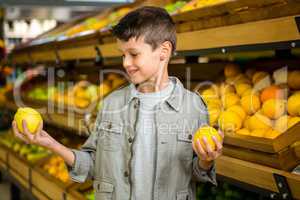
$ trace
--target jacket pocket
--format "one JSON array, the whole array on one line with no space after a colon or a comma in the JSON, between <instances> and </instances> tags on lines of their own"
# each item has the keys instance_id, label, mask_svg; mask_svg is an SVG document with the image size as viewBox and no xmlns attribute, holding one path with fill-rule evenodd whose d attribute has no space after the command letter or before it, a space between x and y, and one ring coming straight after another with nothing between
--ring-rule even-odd
<instances>
[{"instance_id":1,"label":"jacket pocket","mask_svg":"<svg viewBox=\"0 0 300 200\"><path fill-rule=\"evenodd\" d=\"M98 130L100 133L100 147L105 151L116 151L120 150L121 146L122 137L123 129L123 125L107 121L104 121L100 123Z\"/></svg>"},{"instance_id":2,"label":"jacket pocket","mask_svg":"<svg viewBox=\"0 0 300 200\"><path fill-rule=\"evenodd\" d=\"M189 190L183 190L176 193L176 200L191 200L191 197L188 191Z\"/></svg>"},{"instance_id":3,"label":"jacket pocket","mask_svg":"<svg viewBox=\"0 0 300 200\"><path fill-rule=\"evenodd\" d=\"M191 132L185 131L181 131L183 132L178 132L177 137L177 154L180 160L192 160L193 158L193 153L192 140L193 136L192 136Z\"/></svg>"},{"instance_id":4,"label":"jacket pocket","mask_svg":"<svg viewBox=\"0 0 300 200\"><path fill-rule=\"evenodd\" d=\"M102 181L94 181L94 185L95 195L97 200L111 200L113 199L114 185L110 183Z\"/></svg>"}]
</instances>

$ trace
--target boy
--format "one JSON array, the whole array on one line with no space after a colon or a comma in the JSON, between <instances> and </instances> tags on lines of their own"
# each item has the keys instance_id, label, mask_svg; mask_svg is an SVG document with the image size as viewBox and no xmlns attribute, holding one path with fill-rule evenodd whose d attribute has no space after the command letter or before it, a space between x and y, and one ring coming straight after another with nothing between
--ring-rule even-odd
<instances>
[{"instance_id":1,"label":"boy","mask_svg":"<svg viewBox=\"0 0 300 200\"><path fill-rule=\"evenodd\" d=\"M169 60L176 47L176 36L175 25L171 18L164 9L152 7L142 7L126 15L113 29L113 33L117 38L118 45L123 54L123 65L129 77L131 84L110 94L104 101L102 109L98 114L94 131L80 150L71 150L60 144L51 137L40 127L39 133L35 136L30 135L27 131L25 122L23 123L25 134L21 135L13 122L14 131L16 136L28 142L46 147L63 157L70 169L70 174L73 180L83 183L88 177L93 179L97 200L105 200L109 199L120 200L126 199L143 200L175 200L184 200L195 199L195 181L216 183L213 160L221 154L222 144L214 138L218 150L213 151L204 139L207 148L202 148L198 140L196 144L192 143L193 135L199 127L208 123L208 118L205 106L200 97L184 88L178 79L174 77L169 77L167 68ZM193 149L197 156L193 159Z\"/></svg>"}]
</instances>

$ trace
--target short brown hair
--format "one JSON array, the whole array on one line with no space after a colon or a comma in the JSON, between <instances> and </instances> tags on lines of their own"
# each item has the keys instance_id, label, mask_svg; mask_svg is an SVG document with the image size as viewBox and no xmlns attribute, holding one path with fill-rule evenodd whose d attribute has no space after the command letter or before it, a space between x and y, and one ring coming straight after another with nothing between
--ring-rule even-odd
<instances>
[{"instance_id":1,"label":"short brown hair","mask_svg":"<svg viewBox=\"0 0 300 200\"><path fill-rule=\"evenodd\" d=\"M155 49L163 42L168 41L172 44L172 54L176 49L176 29L175 24L170 16L165 9L157 7L146 6L137 9L129 13L121 19L117 25L113 27L113 35L119 39L124 41L128 41L129 39L134 37L138 39L141 35L145 37L145 42L150 45Z\"/></svg>"}]
</instances>

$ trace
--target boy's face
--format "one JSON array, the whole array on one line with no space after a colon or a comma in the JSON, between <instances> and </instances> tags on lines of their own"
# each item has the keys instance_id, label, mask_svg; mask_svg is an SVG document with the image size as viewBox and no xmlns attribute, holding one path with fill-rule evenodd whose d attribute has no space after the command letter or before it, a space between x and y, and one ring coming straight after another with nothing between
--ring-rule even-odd
<instances>
[{"instance_id":1,"label":"boy's face","mask_svg":"<svg viewBox=\"0 0 300 200\"><path fill-rule=\"evenodd\" d=\"M164 65L162 65L161 54L161 48L157 48L153 50L152 46L144 42L144 37L140 37L136 40L135 38L131 38L127 41L118 40L118 45L123 55L123 65L132 83L136 84L140 84L148 82L153 82L159 75L163 73Z\"/></svg>"}]
</instances>

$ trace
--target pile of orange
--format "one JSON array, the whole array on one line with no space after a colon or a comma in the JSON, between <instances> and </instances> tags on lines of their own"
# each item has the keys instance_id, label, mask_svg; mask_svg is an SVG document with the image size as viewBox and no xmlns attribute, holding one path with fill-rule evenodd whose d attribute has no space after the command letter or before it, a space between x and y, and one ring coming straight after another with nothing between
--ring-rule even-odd
<instances>
[{"instance_id":1,"label":"pile of orange","mask_svg":"<svg viewBox=\"0 0 300 200\"><path fill-rule=\"evenodd\" d=\"M236 134L247 135L258 137L275 138L300 121L300 70L276 72L257 71L254 69L248 69L243 73L237 64L227 64L224 69L224 81L216 83L210 87L199 91L207 105L209 114L210 125L219 127L226 133L231 132ZM286 82L282 82L285 76Z\"/></svg>"}]
</instances>

